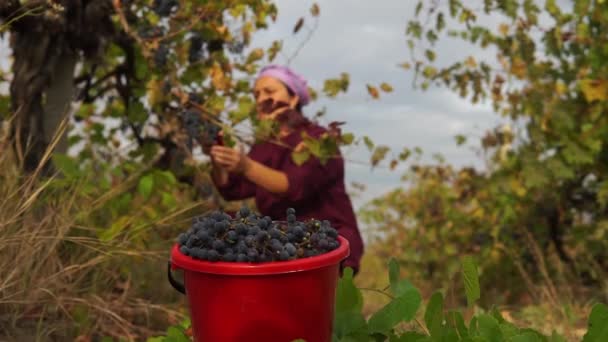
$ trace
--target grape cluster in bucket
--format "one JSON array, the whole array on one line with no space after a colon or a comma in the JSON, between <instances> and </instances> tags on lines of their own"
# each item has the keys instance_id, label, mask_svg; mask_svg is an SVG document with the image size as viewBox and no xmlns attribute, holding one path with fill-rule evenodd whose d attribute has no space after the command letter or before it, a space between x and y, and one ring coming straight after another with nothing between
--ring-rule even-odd
<instances>
[{"instance_id":1,"label":"grape cluster in bucket","mask_svg":"<svg viewBox=\"0 0 608 342\"><path fill-rule=\"evenodd\" d=\"M334 250L339 247L338 234L337 230L331 226L330 222L312 219L301 222L297 221L295 210L291 208L287 209L287 221L274 221L268 216L259 216L243 206L233 219L229 214L217 211L193 219L192 226L188 231L179 235L178 240L181 253L196 259L208 261L245 262L255 263L275 261L285 261L314 256Z\"/></svg>"}]
</instances>

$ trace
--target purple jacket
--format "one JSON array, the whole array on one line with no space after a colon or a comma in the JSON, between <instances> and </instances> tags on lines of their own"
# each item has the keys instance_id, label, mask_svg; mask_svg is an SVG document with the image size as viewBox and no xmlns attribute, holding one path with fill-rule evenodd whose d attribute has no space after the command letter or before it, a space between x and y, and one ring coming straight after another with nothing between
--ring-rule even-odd
<instances>
[{"instance_id":1,"label":"purple jacket","mask_svg":"<svg viewBox=\"0 0 608 342\"><path fill-rule=\"evenodd\" d=\"M350 253L344 264L358 271L360 262L364 247L350 198L346 192L344 181L344 160L340 158L332 158L323 165L318 159L312 156L301 166L296 165L291 158L291 151L302 141L301 133L304 129L311 137L318 137L326 130L315 123L295 131L280 140L292 148L288 148L269 142L264 142L253 145L248 155L252 159L276 170L284 172L288 176L289 188L285 194L274 194L256 185L244 177L236 174L230 174L228 183L224 186L217 186L218 190L225 200L238 200L255 197L256 206L262 215L267 215L276 220L286 220L286 209L292 207L296 210L298 220L313 218L321 220L329 220L342 236L349 241Z\"/></svg>"}]
</instances>

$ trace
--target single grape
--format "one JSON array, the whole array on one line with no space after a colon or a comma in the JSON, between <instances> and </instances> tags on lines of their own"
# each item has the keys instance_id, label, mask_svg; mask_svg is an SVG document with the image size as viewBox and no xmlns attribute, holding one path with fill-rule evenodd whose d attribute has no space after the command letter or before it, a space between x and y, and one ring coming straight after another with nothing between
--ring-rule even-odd
<instances>
[{"instance_id":1,"label":"single grape","mask_svg":"<svg viewBox=\"0 0 608 342\"><path fill-rule=\"evenodd\" d=\"M208 243L210 240L210 236L208 232L204 229L200 230L196 233L196 234L199 240L203 243Z\"/></svg>"},{"instance_id":2,"label":"single grape","mask_svg":"<svg viewBox=\"0 0 608 342\"><path fill-rule=\"evenodd\" d=\"M285 250L288 252L289 256L295 256L295 255L297 251L296 247L291 243L287 243L285 246Z\"/></svg>"},{"instance_id":3,"label":"single grape","mask_svg":"<svg viewBox=\"0 0 608 342\"><path fill-rule=\"evenodd\" d=\"M248 249L248 247L245 242L241 240L237 245L236 248L239 253L246 253Z\"/></svg>"},{"instance_id":4,"label":"single grape","mask_svg":"<svg viewBox=\"0 0 608 342\"><path fill-rule=\"evenodd\" d=\"M269 231L270 236L275 239L279 239L282 235L281 231L279 229L272 227Z\"/></svg>"},{"instance_id":5,"label":"single grape","mask_svg":"<svg viewBox=\"0 0 608 342\"><path fill-rule=\"evenodd\" d=\"M238 258L232 253L227 253L223 255L222 260L228 262L233 262Z\"/></svg>"},{"instance_id":6,"label":"single grape","mask_svg":"<svg viewBox=\"0 0 608 342\"><path fill-rule=\"evenodd\" d=\"M239 211L240 217L245 218L249 216L250 212L249 208L245 207L241 207Z\"/></svg>"},{"instance_id":7,"label":"single grape","mask_svg":"<svg viewBox=\"0 0 608 342\"><path fill-rule=\"evenodd\" d=\"M329 243L327 239L321 239L318 244L318 247L323 250L328 249L329 245Z\"/></svg>"},{"instance_id":8,"label":"single grape","mask_svg":"<svg viewBox=\"0 0 608 342\"><path fill-rule=\"evenodd\" d=\"M283 248L283 244L278 240L276 239L272 239L270 242L270 248L274 251L279 251Z\"/></svg>"},{"instance_id":9,"label":"single grape","mask_svg":"<svg viewBox=\"0 0 608 342\"><path fill-rule=\"evenodd\" d=\"M190 255L190 252L188 247L186 246L181 246L180 248L180 252L185 255Z\"/></svg>"},{"instance_id":10,"label":"single grape","mask_svg":"<svg viewBox=\"0 0 608 342\"><path fill-rule=\"evenodd\" d=\"M240 224L237 224L236 229L237 233L242 235L246 235L248 231L248 226L242 223L238 223Z\"/></svg>"},{"instance_id":11,"label":"single grape","mask_svg":"<svg viewBox=\"0 0 608 342\"><path fill-rule=\"evenodd\" d=\"M268 233L264 232L266 231L261 231L259 232L258 232L255 238L258 243L264 243L269 237Z\"/></svg>"},{"instance_id":12,"label":"single grape","mask_svg":"<svg viewBox=\"0 0 608 342\"><path fill-rule=\"evenodd\" d=\"M286 214L289 215L295 215L296 213L295 209L293 208L289 208L286 210Z\"/></svg>"},{"instance_id":13,"label":"single grape","mask_svg":"<svg viewBox=\"0 0 608 342\"><path fill-rule=\"evenodd\" d=\"M257 262L259 257L259 254L256 249L251 248L247 253L248 260L251 262Z\"/></svg>"},{"instance_id":14,"label":"single grape","mask_svg":"<svg viewBox=\"0 0 608 342\"><path fill-rule=\"evenodd\" d=\"M255 245L255 237L251 235L249 235L245 237L245 241L246 245L250 247L254 247Z\"/></svg>"},{"instance_id":15,"label":"single grape","mask_svg":"<svg viewBox=\"0 0 608 342\"><path fill-rule=\"evenodd\" d=\"M329 241L328 246L328 250L334 250L339 247L339 243L337 241L333 240L331 241Z\"/></svg>"},{"instance_id":16,"label":"single grape","mask_svg":"<svg viewBox=\"0 0 608 342\"><path fill-rule=\"evenodd\" d=\"M214 225L214 229L217 234L221 234L225 232L226 228L226 227L223 222L219 221L221 222L216 222Z\"/></svg>"},{"instance_id":17,"label":"single grape","mask_svg":"<svg viewBox=\"0 0 608 342\"><path fill-rule=\"evenodd\" d=\"M338 231L335 229L330 227L327 231L327 236L328 236L335 239L336 238L338 237Z\"/></svg>"},{"instance_id":18,"label":"single grape","mask_svg":"<svg viewBox=\"0 0 608 342\"><path fill-rule=\"evenodd\" d=\"M217 239L213 241L212 247L217 251L223 251L225 247L225 243L221 240Z\"/></svg>"},{"instance_id":19,"label":"single grape","mask_svg":"<svg viewBox=\"0 0 608 342\"><path fill-rule=\"evenodd\" d=\"M247 262L248 260L248 259L247 255L243 253L239 253L237 256L237 257L236 261L239 262Z\"/></svg>"},{"instance_id":20,"label":"single grape","mask_svg":"<svg viewBox=\"0 0 608 342\"><path fill-rule=\"evenodd\" d=\"M198 236L197 238L196 235L191 235L188 240L186 244L186 245L188 248L192 248L197 242L199 242Z\"/></svg>"},{"instance_id":21,"label":"single grape","mask_svg":"<svg viewBox=\"0 0 608 342\"><path fill-rule=\"evenodd\" d=\"M251 226L253 227L249 227L248 231L248 235L256 236L260 231L260 228L256 226Z\"/></svg>"},{"instance_id":22,"label":"single grape","mask_svg":"<svg viewBox=\"0 0 608 342\"><path fill-rule=\"evenodd\" d=\"M184 245L188 240L188 235L184 233L181 233L178 238L178 242L180 245Z\"/></svg>"},{"instance_id":23,"label":"single grape","mask_svg":"<svg viewBox=\"0 0 608 342\"><path fill-rule=\"evenodd\" d=\"M210 261L214 262L219 260L220 256L220 254L215 250L209 250L207 257L209 261Z\"/></svg>"},{"instance_id":24,"label":"single grape","mask_svg":"<svg viewBox=\"0 0 608 342\"><path fill-rule=\"evenodd\" d=\"M279 260L283 261L288 260L290 255L289 254L286 250L282 250L281 252L280 250L279 256Z\"/></svg>"},{"instance_id":25,"label":"single grape","mask_svg":"<svg viewBox=\"0 0 608 342\"><path fill-rule=\"evenodd\" d=\"M293 234L298 238L300 238L304 237L305 233L301 226L296 226L293 230Z\"/></svg>"},{"instance_id":26,"label":"single grape","mask_svg":"<svg viewBox=\"0 0 608 342\"><path fill-rule=\"evenodd\" d=\"M237 231L231 230L227 233L226 237L227 241L232 243L236 243L238 239L238 233L236 232Z\"/></svg>"}]
</instances>

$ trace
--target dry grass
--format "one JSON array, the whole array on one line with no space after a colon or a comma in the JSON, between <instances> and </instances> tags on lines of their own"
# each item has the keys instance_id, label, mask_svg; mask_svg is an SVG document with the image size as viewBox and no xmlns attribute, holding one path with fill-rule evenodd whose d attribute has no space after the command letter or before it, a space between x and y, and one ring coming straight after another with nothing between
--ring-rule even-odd
<instances>
[{"instance_id":1,"label":"dry grass","mask_svg":"<svg viewBox=\"0 0 608 342\"><path fill-rule=\"evenodd\" d=\"M161 333L168 324L175 324L186 316L183 299L170 288L165 279L167 257L173 234L170 229L172 222L160 221L139 228L139 236L146 233L153 238L135 241L126 233L106 242L98 238L100 232L107 229L97 210L116 198L120 192L133 187L128 179L113 188L122 190L111 193L87 194L80 190L86 180L67 182L58 175L42 178L39 171L27 176L22 175L11 151L10 144L4 130L0 132L0 340L19 341L66 341L81 335L81 339L106 336L134 340ZM175 223L184 218L187 209L168 214ZM50 158L50 148L45 158Z\"/></svg>"}]
</instances>

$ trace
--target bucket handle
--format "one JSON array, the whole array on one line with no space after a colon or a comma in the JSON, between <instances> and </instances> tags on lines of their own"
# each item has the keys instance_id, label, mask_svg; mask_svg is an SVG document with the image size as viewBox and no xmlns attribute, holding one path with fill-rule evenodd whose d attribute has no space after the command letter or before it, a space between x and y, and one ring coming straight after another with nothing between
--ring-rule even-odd
<instances>
[{"instance_id":1,"label":"bucket handle","mask_svg":"<svg viewBox=\"0 0 608 342\"><path fill-rule=\"evenodd\" d=\"M172 267L171 261L168 261L168 272L167 270L168 279L173 288L179 292L185 295L186 293L185 287L184 284L180 283L175 279L174 279L171 271Z\"/></svg>"}]
</instances>

